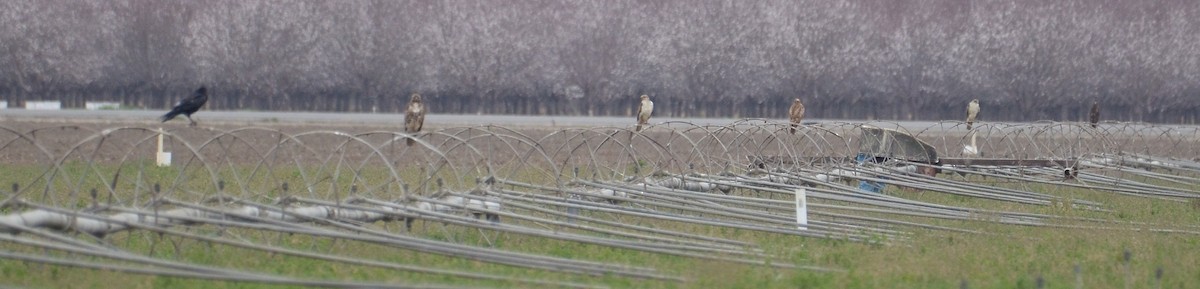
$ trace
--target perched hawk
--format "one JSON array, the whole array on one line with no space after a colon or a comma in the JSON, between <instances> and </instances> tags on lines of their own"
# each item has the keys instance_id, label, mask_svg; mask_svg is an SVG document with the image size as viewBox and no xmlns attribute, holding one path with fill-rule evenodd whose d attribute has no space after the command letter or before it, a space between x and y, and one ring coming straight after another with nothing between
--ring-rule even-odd
<instances>
[{"instance_id":1,"label":"perched hawk","mask_svg":"<svg viewBox=\"0 0 1200 289\"><path fill-rule=\"evenodd\" d=\"M426 109L422 102L420 94L415 93L411 95L405 114L405 119L404 123L405 127L405 133L414 134L418 132L422 129L426 112ZM410 146L415 142L413 138L409 138L406 145Z\"/></svg>"},{"instance_id":2,"label":"perched hawk","mask_svg":"<svg viewBox=\"0 0 1200 289\"><path fill-rule=\"evenodd\" d=\"M966 122L968 131L972 129L973 122L974 122L980 109L978 99L973 99L969 104L967 110L967 118Z\"/></svg>"},{"instance_id":3,"label":"perched hawk","mask_svg":"<svg viewBox=\"0 0 1200 289\"><path fill-rule=\"evenodd\" d=\"M641 100L638 107L637 114L637 125L634 131L642 131L642 126L648 124L648 122L653 110L653 102L649 99L648 95L642 95L640 98Z\"/></svg>"},{"instance_id":4,"label":"perched hawk","mask_svg":"<svg viewBox=\"0 0 1200 289\"><path fill-rule=\"evenodd\" d=\"M1098 126L1098 122L1100 117L1100 107L1097 101L1093 101L1093 102L1089 116L1089 120L1091 125L1091 127L1095 128Z\"/></svg>"},{"instance_id":5,"label":"perched hawk","mask_svg":"<svg viewBox=\"0 0 1200 289\"><path fill-rule=\"evenodd\" d=\"M188 118L190 126L195 126L196 122L190 117L193 113L197 112L206 102L208 99L205 86L201 86L190 96L180 101L167 113L160 118L163 123L176 117L177 115L182 114Z\"/></svg>"},{"instance_id":6,"label":"perched hawk","mask_svg":"<svg viewBox=\"0 0 1200 289\"><path fill-rule=\"evenodd\" d=\"M795 133L803 118L805 112L805 108L800 99L795 97L792 104L789 109L789 119L791 123L790 133L793 134Z\"/></svg>"}]
</instances>

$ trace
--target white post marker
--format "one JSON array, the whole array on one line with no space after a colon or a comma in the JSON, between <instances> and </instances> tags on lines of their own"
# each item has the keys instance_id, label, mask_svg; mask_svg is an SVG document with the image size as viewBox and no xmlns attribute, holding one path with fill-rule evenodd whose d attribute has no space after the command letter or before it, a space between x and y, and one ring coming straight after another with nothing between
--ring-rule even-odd
<instances>
[{"instance_id":1,"label":"white post marker","mask_svg":"<svg viewBox=\"0 0 1200 289\"><path fill-rule=\"evenodd\" d=\"M795 200L796 208L796 219L798 226L798 230L807 230L807 214L806 193L806 189L802 188L794 190L796 201Z\"/></svg>"},{"instance_id":2,"label":"white post marker","mask_svg":"<svg viewBox=\"0 0 1200 289\"><path fill-rule=\"evenodd\" d=\"M161 167L170 166L171 160L171 152L163 152L163 135L164 131L159 127L159 133L157 139L157 143L156 164Z\"/></svg>"}]
</instances>

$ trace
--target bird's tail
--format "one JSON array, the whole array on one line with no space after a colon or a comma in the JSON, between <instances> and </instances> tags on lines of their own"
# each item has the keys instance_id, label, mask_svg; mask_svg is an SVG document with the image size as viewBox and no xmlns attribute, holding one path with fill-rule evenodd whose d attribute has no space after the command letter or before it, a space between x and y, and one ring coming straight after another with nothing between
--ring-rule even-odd
<instances>
[{"instance_id":1,"label":"bird's tail","mask_svg":"<svg viewBox=\"0 0 1200 289\"><path fill-rule=\"evenodd\" d=\"M1099 126L1095 123L1091 123L1091 127L1093 128L1097 128Z\"/></svg>"},{"instance_id":2,"label":"bird's tail","mask_svg":"<svg viewBox=\"0 0 1200 289\"><path fill-rule=\"evenodd\" d=\"M164 122L168 121L176 117L179 113L175 111L172 111L160 117L160 119L163 123Z\"/></svg>"},{"instance_id":3,"label":"bird's tail","mask_svg":"<svg viewBox=\"0 0 1200 289\"><path fill-rule=\"evenodd\" d=\"M412 146L415 142L416 141L412 138L407 138L406 141L407 146Z\"/></svg>"},{"instance_id":4,"label":"bird's tail","mask_svg":"<svg viewBox=\"0 0 1200 289\"><path fill-rule=\"evenodd\" d=\"M636 125L635 130L635 131L640 132L642 129L642 124L640 123Z\"/></svg>"},{"instance_id":5,"label":"bird's tail","mask_svg":"<svg viewBox=\"0 0 1200 289\"><path fill-rule=\"evenodd\" d=\"M971 130L972 128L973 122L967 122L966 130L967 128L967 130Z\"/></svg>"},{"instance_id":6,"label":"bird's tail","mask_svg":"<svg viewBox=\"0 0 1200 289\"><path fill-rule=\"evenodd\" d=\"M797 129L799 125L794 123L792 125L791 123L790 131L789 129L790 134L795 134Z\"/></svg>"}]
</instances>

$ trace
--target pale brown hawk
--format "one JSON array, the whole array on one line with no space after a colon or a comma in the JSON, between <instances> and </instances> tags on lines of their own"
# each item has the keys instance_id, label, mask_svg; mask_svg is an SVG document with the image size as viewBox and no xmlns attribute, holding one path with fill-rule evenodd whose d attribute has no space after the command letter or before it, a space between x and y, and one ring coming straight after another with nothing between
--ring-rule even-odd
<instances>
[{"instance_id":1,"label":"pale brown hawk","mask_svg":"<svg viewBox=\"0 0 1200 289\"><path fill-rule=\"evenodd\" d=\"M405 128L405 132L409 134L415 134L422 129L425 116L427 111L423 103L420 95L414 92L411 96L406 109L404 122ZM409 147L416 141L412 138L408 138L406 142Z\"/></svg>"},{"instance_id":2,"label":"pale brown hawk","mask_svg":"<svg viewBox=\"0 0 1200 289\"><path fill-rule=\"evenodd\" d=\"M649 98L648 95L641 95L639 104L637 112L637 125L634 131L641 131L643 126L643 125L647 125L652 113L654 104Z\"/></svg>"},{"instance_id":3,"label":"pale brown hawk","mask_svg":"<svg viewBox=\"0 0 1200 289\"><path fill-rule=\"evenodd\" d=\"M805 107L799 98L795 98L792 103L789 109L789 119L791 123L790 132L792 134L794 134L801 123L805 112Z\"/></svg>"},{"instance_id":4,"label":"pale brown hawk","mask_svg":"<svg viewBox=\"0 0 1200 289\"><path fill-rule=\"evenodd\" d=\"M968 130L971 130L974 122L980 109L978 99L973 99L969 104L967 110L967 119L966 121Z\"/></svg>"}]
</instances>

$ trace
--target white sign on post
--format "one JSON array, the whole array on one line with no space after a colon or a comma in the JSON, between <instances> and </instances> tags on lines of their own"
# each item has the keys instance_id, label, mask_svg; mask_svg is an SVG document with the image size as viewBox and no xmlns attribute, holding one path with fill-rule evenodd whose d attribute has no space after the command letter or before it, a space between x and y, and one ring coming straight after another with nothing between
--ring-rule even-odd
<instances>
[{"instance_id":1,"label":"white sign on post","mask_svg":"<svg viewBox=\"0 0 1200 289\"><path fill-rule=\"evenodd\" d=\"M171 160L171 152L163 152L163 130L159 127L159 132L157 140L156 164L161 167L170 166Z\"/></svg>"},{"instance_id":2,"label":"white sign on post","mask_svg":"<svg viewBox=\"0 0 1200 289\"><path fill-rule=\"evenodd\" d=\"M806 189L802 188L794 190L796 201L795 200L796 208L796 218L799 230L807 230L807 214L806 193Z\"/></svg>"}]
</instances>

